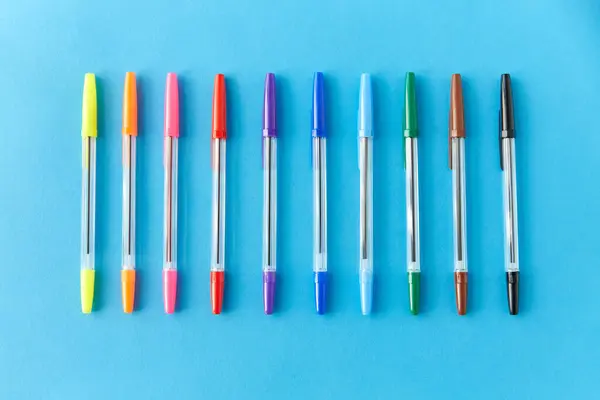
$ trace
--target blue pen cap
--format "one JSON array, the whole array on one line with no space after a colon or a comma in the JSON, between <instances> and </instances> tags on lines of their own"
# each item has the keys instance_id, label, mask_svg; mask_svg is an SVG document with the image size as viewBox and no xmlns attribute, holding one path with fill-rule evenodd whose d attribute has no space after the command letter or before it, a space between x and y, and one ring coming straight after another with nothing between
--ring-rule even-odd
<instances>
[{"instance_id":1,"label":"blue pen cap","mask_svg":"<svg viewBox=\"0 0 600 400\"><path fill-rule=\"evenodd\" d=\"M312 137L326 137L325 116L324 93L324 80L323 73L319 72L315 72L313 79L313 90L312 113Z\"/></svg>"},{"instance_id":2,"label":"blue pen cap","mask_svg":"<svg viewBox=\"0 0 600 400\"><path fill-rule=\"evenodd\" d=\"M358 131L359 137L373 137L373 112L371 79L370 74L364 73L361 76L359 99L358 120Z\"/></svg>"}]
</instances>

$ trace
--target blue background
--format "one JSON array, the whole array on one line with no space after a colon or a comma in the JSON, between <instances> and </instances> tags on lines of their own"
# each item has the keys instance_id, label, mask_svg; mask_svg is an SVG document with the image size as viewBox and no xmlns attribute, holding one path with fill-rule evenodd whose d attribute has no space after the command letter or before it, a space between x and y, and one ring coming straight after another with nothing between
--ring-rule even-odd
<instances>
[{"instance_id":1,"label":"blue background","mask_svg":"<svg viewBox=\"0 0 600 400\"><path fill-rule=\"evenodd\" d=\"M598 391L600 254L597 250L600 190L593 178L599 169L600 5L597 1L394 1L184 1L170 2L61 0L46 2L4 0L0 5L0 250L2 262L0 285L0 397L4 399L290 398L589 398ZM182 114L180 149L180 293L177 314L164 316L161 293L163 100L165 76L171 70L180 75ZM314 313L312 276L311 172L309 154L311 80L315 69L326 73L329 138L329 263L331 275L330 312L321 318ZM359 73L373 73L376 111L374 220L376 286L375 313L369 317L360 316L357 276L358 185L356 116ZM521 314L508 316L504 277L501 176L498 157L499 76L506 71L512 73L517 116L522 285ZM261 300L261 119L264 73L277 73L280 133L278 291L277 315L264 317ZM226 73L229 107L226 313L211 316L208 283L211 196L209 154L213 75ZM131 316L121 312L120 266L121 214L121 107L124 72L137 72L140 96L138 155L138 310ZM79 280L81 97L84 72L97 73L99 97L97 200L97 278L95 312L87 316L80 313ZM447 133L450 74L463 73L467 120L467 174L470 287L468 316L457 317L453 294L451 176L447 166ZM409 316L405 263L405 211L401 121L405 71L416 71L421 132L420 151L423 294L421 316Z\"/></svg>"}]
</instances>

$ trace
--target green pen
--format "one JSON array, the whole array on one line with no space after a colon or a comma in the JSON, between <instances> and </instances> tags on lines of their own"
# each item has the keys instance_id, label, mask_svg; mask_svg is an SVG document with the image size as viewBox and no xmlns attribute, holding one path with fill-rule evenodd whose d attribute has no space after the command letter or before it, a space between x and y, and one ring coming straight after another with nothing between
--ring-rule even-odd
<instances>
[{"instance_id":1,"label":"green pen","mask_svg":"<svg viewBox=\"0 0 600 400\"><path fill-rule=\"evenodd\" d=\"M418 137L416 94L415 85L415 74L410 72L406 74L405 87L405 102L403 124L404 161L406 176L407 246L407 266L409 290L409 298L410 312L414 315L419 313L420 293L420 247L419 224L419 197L418 174L418 156L417 135Z\"/></svg>"}]
</instances>

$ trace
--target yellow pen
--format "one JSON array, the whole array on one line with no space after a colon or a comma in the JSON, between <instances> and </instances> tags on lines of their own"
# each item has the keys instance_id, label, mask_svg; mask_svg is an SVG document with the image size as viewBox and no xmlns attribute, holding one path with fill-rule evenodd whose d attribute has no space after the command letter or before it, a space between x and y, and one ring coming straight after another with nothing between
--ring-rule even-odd
<instances>
[{"instance_id":1,"label":"yellow pen","mask_svg":"<svg viewBox=\"0 0 600 400\"><path fill-rule=\"evenodd\" d=\"M86 314L92 311L94 292L95 270L95 226L96 174L96 148L97 126L97 104L95 75L91 73L86 73L84 82L82 114L82 217L81 244L81 271L80 275L81 287L81 300L82 312Z\"/></svg>"}]
</instances>

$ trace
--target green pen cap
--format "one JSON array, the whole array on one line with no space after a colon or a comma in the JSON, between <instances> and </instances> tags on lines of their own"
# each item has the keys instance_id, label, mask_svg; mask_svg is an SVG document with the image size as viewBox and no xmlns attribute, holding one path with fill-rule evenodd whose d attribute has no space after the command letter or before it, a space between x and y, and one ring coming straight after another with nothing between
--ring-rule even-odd
<instances>
[{"instance_id":1,"label":"green pen cap","mask_svg":"<svg viewBox=\"0 0 600 400\"><path fill-rule=\"evenodd\" d=\"M415 82L415 74L412 72L407 72L405 80L405 102L403 120L403 134L405 138L412 137L414 138L418 136L417 113L416 93Z\"/></svg>"},{"instance_id":2,"label":"green pen cap","mask_svg":"<svg viewBox=\"0 0 600 400\"><path fill-rule=\"evenodd\" d=\"M419 313L420 303L420 272L408 272L409 296L409 305L411 314L416 315Z\"/></svg>"}]
</instances>

